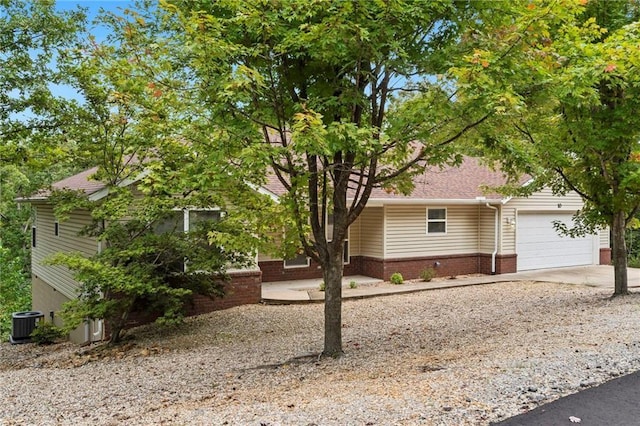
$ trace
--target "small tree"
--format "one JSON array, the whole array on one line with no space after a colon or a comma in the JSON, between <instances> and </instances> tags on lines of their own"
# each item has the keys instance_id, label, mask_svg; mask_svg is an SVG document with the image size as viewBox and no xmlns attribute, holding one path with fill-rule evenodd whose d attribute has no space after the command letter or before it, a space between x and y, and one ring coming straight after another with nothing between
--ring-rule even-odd
<instances>
[{"instance_id":1,"label":"small tree","mask_svg":"<svg viewBox=\"0 0 640 426\"><path fill-rule=\"evenodd\" d=\"M167 59L149 54L138 56L135 34L123 18L109 14L103 17L105 24L121 30L100 45L90 38L85 45L62 56L59 64L68 75L81 100L69 105L61 138L71 147L78 163L98 167L91 179L103 182L106 197L91 201L84 194L70 191L54 191L50 199L59 220L64 220L70 212L82 209L90 212L93 224L82 232L100 241L102 250L90 259L70 252L58 254L50 262L64 265L73 271L81 287L77 298L65 306L66 327L73 328L86 319L106 319L113 343L119 340L132 310L142 307L160 314L163 321L179 321L185 303L194 292L220 297L227 267L245 267L253 264L257 247L268 223L261 217L272 208L269 198L258 193L251 184L227 172L235 166L219 159L221 152L211 149L211 133L200 134L200 123L184 113L185 97L171 88L181 81L183 74L167 72L168 79L159 83L147 74L148 67L170 66ZM182 219L183 212L190 209L215 210L222 213L217 219L184 229ZM127 35L133 38L133 45L119 40Z\"/></svg>"},{"instance_id":2,"label":"small tree","mask_svg":"<svg viewBox=\"0 0 640 426\"><path fill-rule=\"evenodd\" d=\"M213 297L223 297L223 285L227 278L225 271L228 265L247 266L253 261L250 254L230 252L209 244L209 234L225 229L224 219L220 222L204 221L190 231L184 233L182 229L167 229L167 219L161 216L153 222L131 219L121 223L117 222L104 228L96 227L87 231L106 243L107 248L90 259L78 254L60 253L53 258L52 262L65 265L75 273L75 278L81 283L78 298L67 303L62 312L66 328L71 330L87 319L104 319L110 334L110 343L118 343L132 311L136 311L158 316L163 323L173 323L182 319L185 307L193 294L201 294ZM165 232L158 233L158 224L164 224Z\"/></svg>"}]
</instances>

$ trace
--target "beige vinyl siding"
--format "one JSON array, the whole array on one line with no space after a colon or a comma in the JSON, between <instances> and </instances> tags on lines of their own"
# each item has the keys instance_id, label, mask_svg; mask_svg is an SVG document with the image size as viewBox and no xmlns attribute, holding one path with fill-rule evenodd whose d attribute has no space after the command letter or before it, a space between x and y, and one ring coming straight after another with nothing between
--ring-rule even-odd
<instances>
[{"instance_id":1,"label":"beige vinyl siding","mask_svg":"<svg viewBox=\"0 0 640 426\"><path fill-rule=\"evenodd\" d=\"M426 234L426 226L427 206L386 206L386 258L396 258L473 253L478 252L478 223L479 215L477 206L429 206L433 208L439 208L446 207L447 213L447 234Z\"/></svg>"},{"instance_id":2,"label":"beige vinyl siding","mask_svg":"<svg viewBox=\"0 0 640 426\"><path fill-rule=\"evenodd\" d=\"M360 231L359 218L351 226L348 232L350 256L354 256L359 255L360 247ZM257 258L259 262L279 260L284 260L280 257L274 257L271 253L263 252L259 252ZM281 244L282 241L278 238L275 233L269 236L274 238L274 244Z\"/></svg>"},{"instance_id":3,"label":"beige vinyl siding","mask_svg":"<svg viewBox=\"0 0 640 426\"><path fill-rule=\"evenodd\" d=\"M605 228L607 229L601 229L599 232L599 248L609 248L611 247L610 242L610 232L609 228Z\"/></svg>"},{"instance_id":4,"label":"beige vinyl siding","mask_svg":"<svg viewBox=\"0 0 640 426\"><path fill-rule=\"evenodd\" d=\"M54 224L56 222L51 205L37 205L36 210L36 246L32 251L32 271L34 275L43 280L67 297L76 298L76 291L79 285L73 278L71 272L66 268L61 266L45 265L44 261L53 254L60 252L79 252L87 256L91 256L97 252L98 242L94 239L78 235L81 230L91 222L89 211L77 211L71 214L67 220L59 222L59 236L54 236Z\"/></svg>"},{"instance_id":5,"label":"beige vinyl siding","mask_svg":"<svg viewBox=\"0 0 640 426\"><path fill-rule=\"evenodd\" d=\"M515 223L516 219L516 209L509 204L501 209L501 225L502 234L499 249L499 254L515 254L516 238L516 227ZM507 220L513 221L514 226L507 224Z\"/></svg>"},{"instance_id":6,"label":"beige vinyl siding","mask_svg":"<svg viewBox=\"0 0 640 426\"><path fill-rule=\"evenodd\" d=\"M558 211L576 211L582 208L583 203L579 195L573 191L563 196L555 196L550 189L546 188L538 192L537 192L526 198L522 197L514 198L508 201L507 206L520 210Z\"/></svg>"},{"instance_id":7,"label":"beige vinyl siding","mask_svg":"<svg viewBox=\"0 0 640 426\"><path fill-rule=\"evenodd\" d=\"M481 253L491 253L494 251L495 243L495 211L484 206L477 207L479 211L478 246L478 251Z\"/></svg>"},{"instance_id":8,"label":"beige vinyl siding","mask_svg":"<svg viewBox=\"0 0 640 426\"><path fill-rule=\"evenodd\" d=\"M359 219L360 223L360 255L378 258L383 258L384 254L384 211L382 207L372 207L364 209Z\"/></svg>"},{"instance_id":9,"label":"beige vinyl siding","mask_svg":"<svg viewBox=\"0 0 640 426\"><path fill-rule=\"evenodd\" d=\"M500 252L506 254L512 254L516 252L516 235L515 228L506 224L506 217L513 218L517 221L517 214L522 211L557 212L565 214L574 212L582 208L583 203L579 195L574 192L570 192L563 196L557 196L552 193L551 189L546 188L537 192L526 198L522 197L517 197L509 200L503 210L502 225L503 229L502 246Z\"/></svg>"},{"instance_id":10,"label":"beige vinyl siding","mask_svg":"<svg viewBox=\"0 0 640 426\"><path fill-rule=\"evenodd\" d=\"M360 242L361 228L360 224L361 222L359 217L354 223L350 226L348 235L349 237L349 244L350 256L356 256L360 255Z\"/></svg>"}]
</instances>

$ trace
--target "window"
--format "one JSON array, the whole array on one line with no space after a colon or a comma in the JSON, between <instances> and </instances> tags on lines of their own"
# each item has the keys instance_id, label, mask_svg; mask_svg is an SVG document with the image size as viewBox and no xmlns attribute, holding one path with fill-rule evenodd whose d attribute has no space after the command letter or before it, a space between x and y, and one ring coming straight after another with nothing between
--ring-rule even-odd
<instances>
[{"instance_id":1,"label":"window","mask_svg":"<svg viewBox=\"0 0 640 426\"><path fill-rule=\"evenodd\" d=\"M59 236L59 222L57 221L55 222L54 223L54 236Z\"/></svg>"},{"instance_id":2,"label":"window","mask_svg":"<svg viewBox=\"0 0 640 426\"><path fill-rule=\"evenodd\" d=\"M447 210L444 208L427 208L427 234L446 234L446 222Z\"/></svg>"},{"instance_id":3,"label":"window","mask_svg":"<svg viewBox=\"0 0 640 426\"><path fill-rule=\"evenodd\" d=\"M344 241L343 254L343 263L345 264L349 264L350 262L349 245L349 241L347 240Z\"/></svg>"},{"instance_id":4,"label":"window","mask_svg":"<svg viewBox=\"0 0 640 426\"><path fill-rule=\"evenodd\" d=\"M155 225L154 229L156 234L162 234L176 232L185 232L193 231L198 224L209 220L218 221L224 216L224 212L219 210L186 210L174 210L169 213ZM184 261L172 266L175 271L186 271L187 266ZM206 247L209 247L207 243Z\"/></svg>"},{"instance_id":5,"label":"window","mask_svg":"<svg viewBox=\"0 0 640 426\"><path fill-rule=\"evenodd\" d=\"M176 210L171 212L155 226L155 232L159 234L170 232L187 232L193 230L197 224L209 220L218 221L224 216L224 212L217 210Z\"/></svg>"},{"instance_id":6,"label":"window","mask_svg":"<svg viewBox=\"0 0 640 426\"><path fill-rule=\"evenodd\" d=\"M36 246L36 227L34 224L32 227L32 247L35 248Z\"/></svg>"},{"instance_id":7,"label":"window","mask_svg":"<svg viewBox=\"0 0 640 426\"><path fill-rule=\"evenodd\" d=\"M332 213L327 213L326 230L326 236L330 243L333 235L334 218ZM347 229L347 234L346 238L344 242L343 253L343 264L349 264L350 262L349 245L349 241L350 229Z\"/></svg>"},{"instance_id":8,"label":"window","mask_svg":"<svg viewBox=\"0 0 640 426\"><path fill-rule=\"evenodd\" d=\"M285 259L284 262L284 267L287 268L297 268L308 267L310 263L308 258L305 253L300 253L302 254L298 254L296 257L289 259Z\"/></svg>"},{"instance_id":9,"label":"window","mask_svg":"<svg viewBox=\"0 0 640 426\"><path fill-rule=\"evenodd\" d=\"M223 213L219 210L189 210L186 219L187 227L184 229L190 231L194 229L197 224L206 221L219 221L223 217Z\"/></svg>"}]
</instances>

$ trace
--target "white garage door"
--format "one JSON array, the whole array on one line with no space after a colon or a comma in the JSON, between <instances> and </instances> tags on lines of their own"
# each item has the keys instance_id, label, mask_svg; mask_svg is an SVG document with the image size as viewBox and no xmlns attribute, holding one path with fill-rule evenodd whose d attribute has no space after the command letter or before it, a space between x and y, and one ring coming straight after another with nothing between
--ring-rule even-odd
<instances>
[{"instance_id":1,"label":"white garage door","mask_svg":"<svg viewBox=\"0 0 640 426\"><path fill-rule=\"evenodd\" d=\"M516 246L518 271L526 270L584 265L593 264L594 238L591 234L584 237L574 238L566 236L560 236L553 226L553 221L560 220L568 225L572 224L572 214L547 213L519 213L518 217L517 242Z\"/></svg>"}]
</instances>

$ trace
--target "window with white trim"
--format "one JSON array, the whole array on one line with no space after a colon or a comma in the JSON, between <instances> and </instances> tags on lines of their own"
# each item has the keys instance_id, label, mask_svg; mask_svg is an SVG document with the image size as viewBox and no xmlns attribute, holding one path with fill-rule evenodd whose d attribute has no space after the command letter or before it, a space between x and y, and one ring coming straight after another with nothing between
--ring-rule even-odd
<instances>
[{"instance_id":1,"label":"window with white trim","mask_svg":"<svg viewBox=\"0 0 640 426\"><path fill-rule=\"evenodd\" d=\"M31 233L31 242L32 248L36 248L37 237L36 233L37 219L37 210L34 209L33 212L32 222Z\"/></svg>"},{"instance_id":2,"label":"window with white trim","mask_svg":"<svg viewBox=\"0 0 640 426\"><path fill-rule=\"evenodd\" d=\"M184 232L188 232L194 229L197 224L207 220L218 221L224 216L224 212L218 209L185 209L183 210L175 210L171 212L161 221L155 226L155 232L159 234L170 232L175 232L179 231Z\"/></svg>"},{"instance_id":3,"label":"window with white trim","mask_svg":"<svg viewBox=\"0 0 640 426\"><path fill-rule=\"evenodd\" d=\"M169 212L167 216L156 224L154 229L156 234L162 234L172 232L185 232L193 231L198 224L207 221L218 221L225 216L225 212L218 209L185 209L183 210L176 210ZM180 261L180 265L175 265L176 270L186 271L186 264Z\"/></svg>"},{"instance_id":4,"label":"window with white trim","mask_svg":"<svg viewBox=\"0 0 640 426\"><path fill-rule=\"evenodd\" d=\"M332 213L327 213L326 230L326 237L330 243L333 235L334 218ZM343 264L349 264L350 262L349 244L350 228L347 229L347 234L346 238L344 242L343 251Z\"/></svg>"},{"instance_id":5,"label":"window with white trim","mask_svg":"<svg viewBox=\"0 0 640 426\"><path fill-rule=\"evenodd\" d=\"M446 234L447 228L447 212L446 208L427 208L427 234Z\"/></svg>"},{"instance_id":6,"label":"window with white trim","mask_svg":"<svg viewBox=\"0 0 640 426\"><path fill-rule=\"evenodd\" d=\"M293 268L302 268L310 266L310 260L303 251L302 253L298 253L295 257L288 259L284 259L284 266L286 269Z\"/></svg>"}]
</instances>

